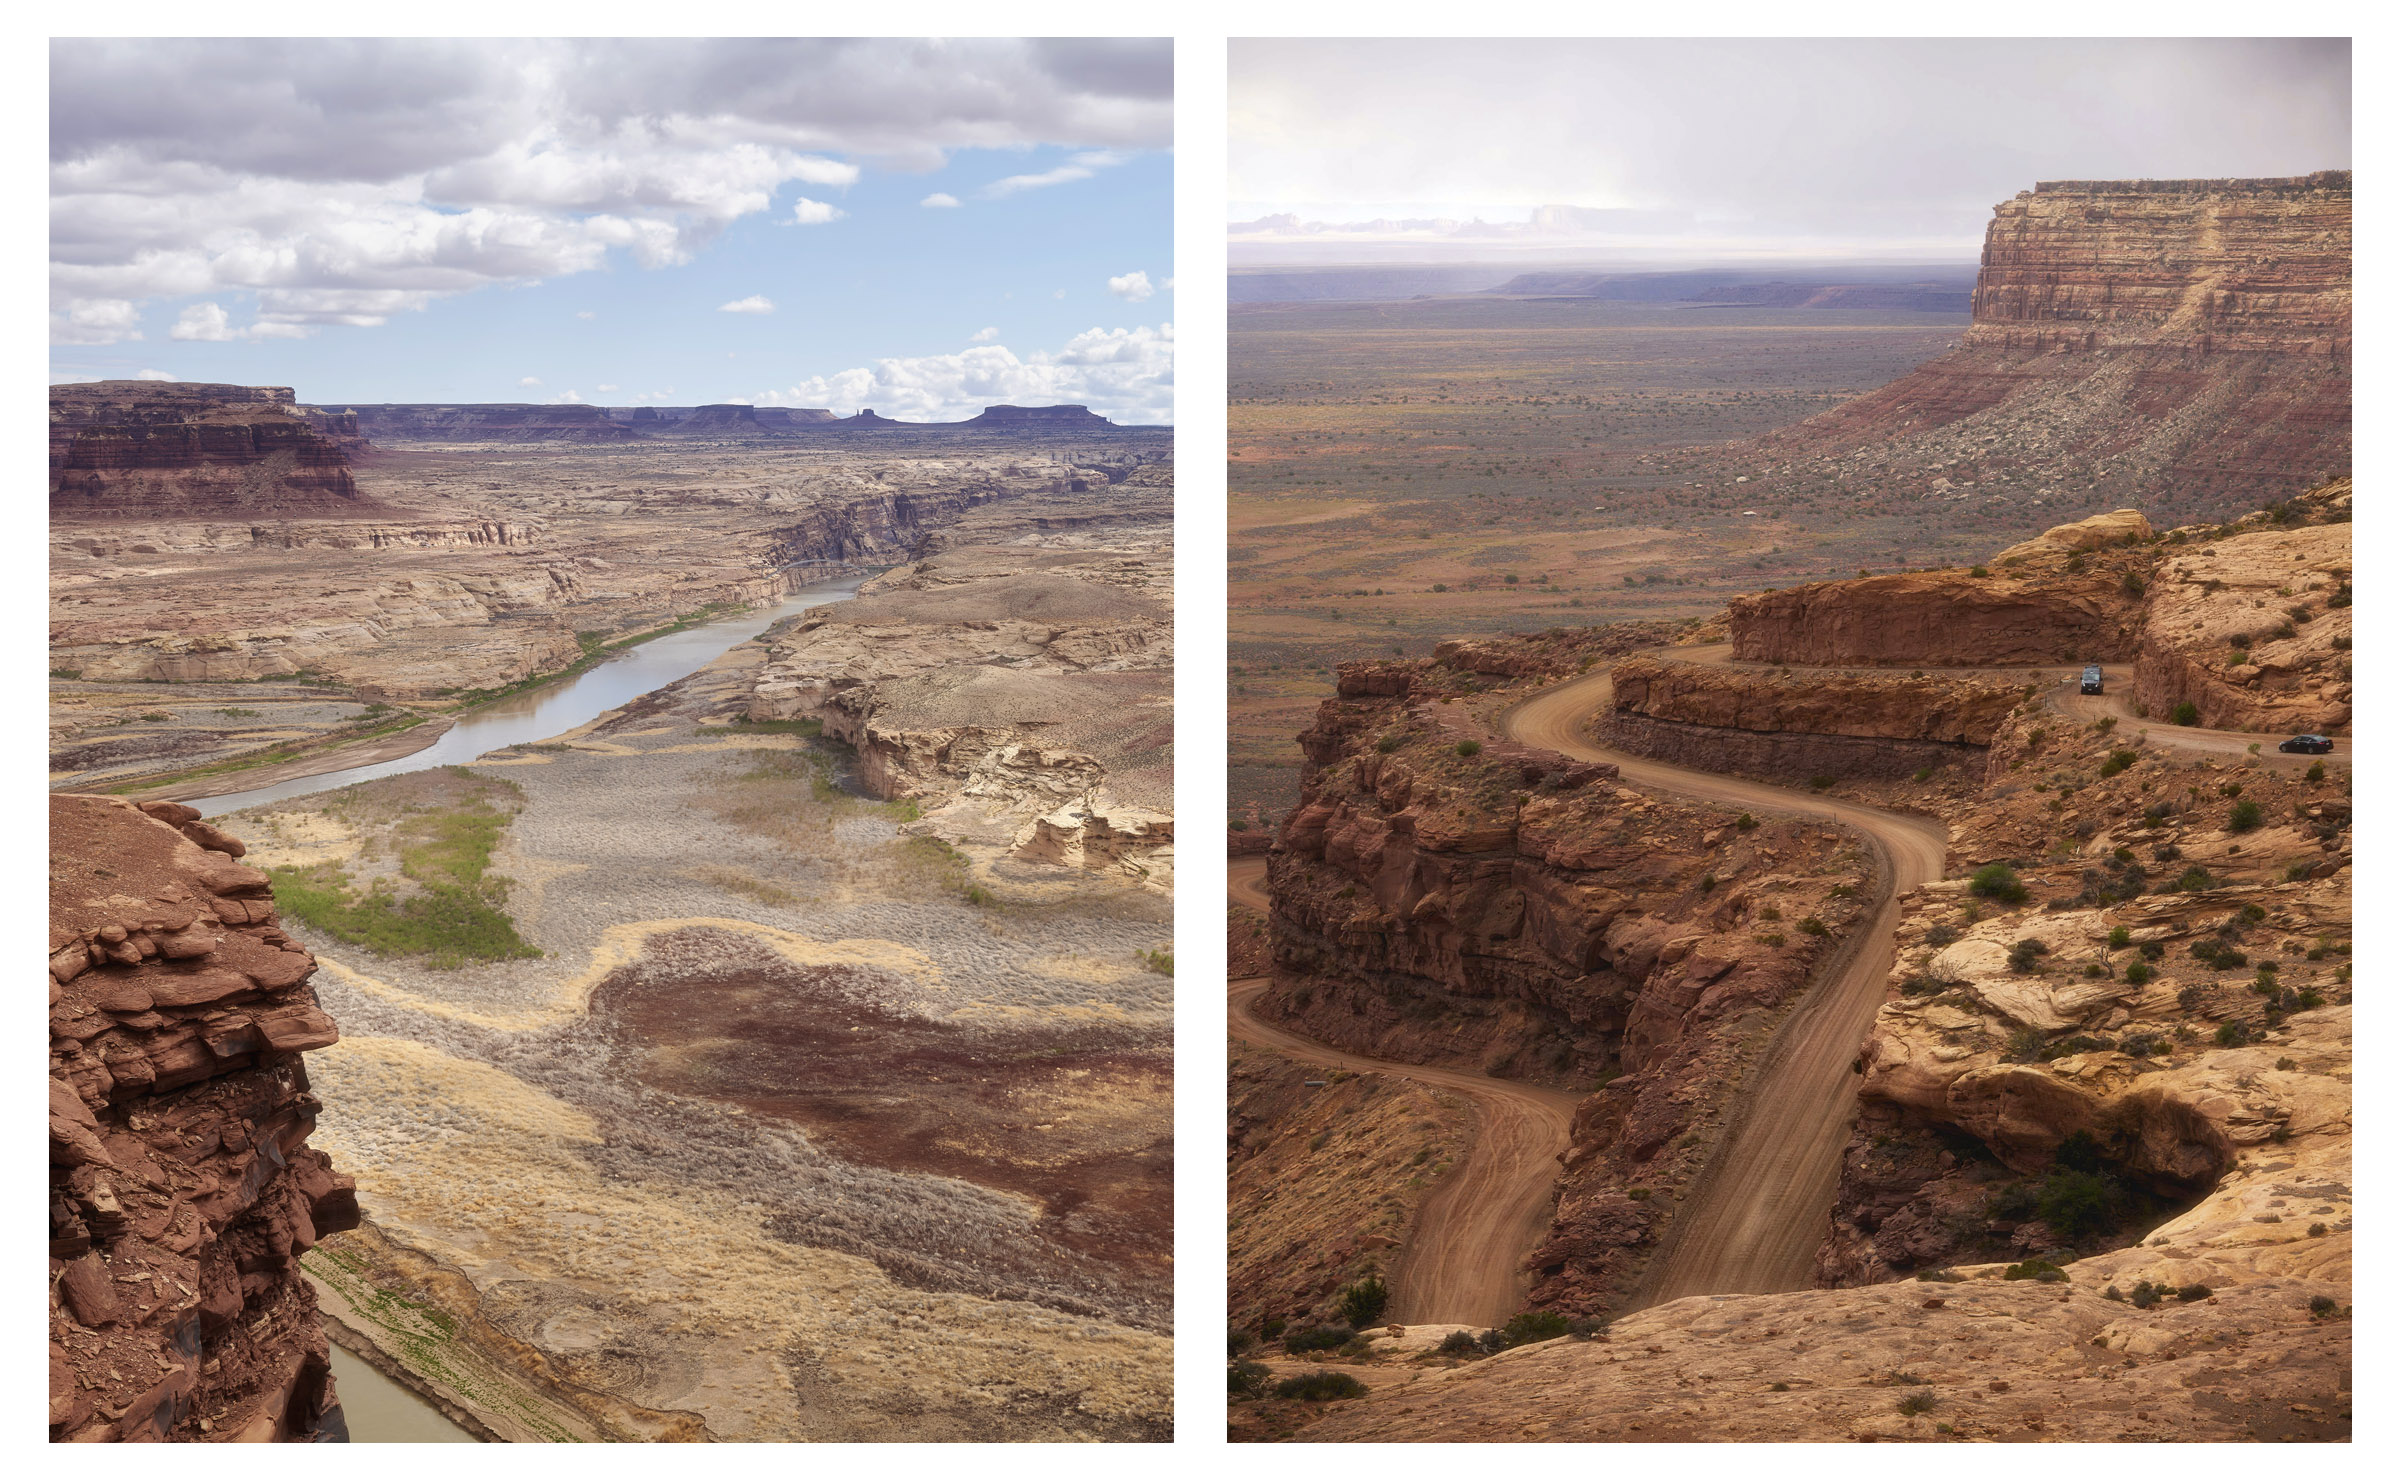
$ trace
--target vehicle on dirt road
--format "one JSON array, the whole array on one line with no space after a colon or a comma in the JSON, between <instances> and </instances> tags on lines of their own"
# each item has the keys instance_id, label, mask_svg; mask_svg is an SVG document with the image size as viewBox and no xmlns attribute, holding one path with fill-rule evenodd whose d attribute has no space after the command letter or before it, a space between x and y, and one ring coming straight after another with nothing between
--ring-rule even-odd
<instances>
[{"instance_id":1,"label":"vehicle on dirt road","mask_svg":"<svg viewBox=\"0 0 2400 1480\"><path fill-rule=\"evenodd\" d=\"M2334 741L2328 736L2310 734L2292 737L2280 743L2278 749L2283 753L2330 754L2335 748Z\"/></svg>"},{"instance_id":2,"label":"vehicle on dirt road","mask_svg":"<svg viewBox=\"0 0 2400 1480\"><path fill-rule=\"evenodd\" d=\"M2097 664L2089 664L2084 667L2081 678L2080 691L2082 695L2101 695L2104 691L2104 675L2102 667Z\"/></svg>"}]
</instances>

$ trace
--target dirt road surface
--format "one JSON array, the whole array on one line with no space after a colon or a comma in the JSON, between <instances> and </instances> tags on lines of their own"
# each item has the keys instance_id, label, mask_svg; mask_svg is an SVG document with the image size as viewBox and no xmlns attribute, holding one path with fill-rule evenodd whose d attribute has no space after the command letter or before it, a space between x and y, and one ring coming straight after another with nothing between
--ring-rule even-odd
<instances>
[{"instance_id":1,"label":"dirt road surface","mask_svg":"<svg viewBox=\"0 0 2400 1480\"><path fill-rule=\"evenodd\" d=\"M1635 758L1599 747L1581 733L1582 723L1611 699L1611 677L1604 673L1546 690L1502 715L1501 727L1511 738L1582 759L1609 761L1635 786L1753 810L1805 814L1840 821L1866 836L1878 855L1871 910L1783 1026L1755 1071L1717 1158L1695 1183L1627 1308L1636 1309L1695 1294L1767 1293L1807 1288L1855 1112L1854 1059L1883 998L1893 956L1898 891L1942 877L1947 833L1940 823Z\"/></svg>"}]
</instances>

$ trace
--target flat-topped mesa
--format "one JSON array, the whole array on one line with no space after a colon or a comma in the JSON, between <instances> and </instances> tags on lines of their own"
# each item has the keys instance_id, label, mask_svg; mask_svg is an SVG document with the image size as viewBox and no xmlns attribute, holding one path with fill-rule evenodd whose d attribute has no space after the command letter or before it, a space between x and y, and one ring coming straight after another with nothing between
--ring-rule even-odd
<instances>
[{"instance_id":1,"label":"flat-topped mesa","mask_svg":"<svg viewBox=\"0 0 2400 1480\"><path fill-rule=\"evenodd\" d=\"M323 1235L359 1225L355 1186L307 1143L319 1108L300 1055L338 1037L308 983L316 962L280 931L266 874L236 862L245 847L185 806L73 794L52 797L49 845L50 1435L62 1441L313 1441L336 1410L325 1335L299 1257Z\"/></svg>"},{"instance_id":2,"label":"flat-topped mesa","mask_svg":"<svg viewBox=\"0 0 2400 1480\"><path fill-rule=\"evenodd\" d=\"M357 490L345 451L363 446L354 424L305 414L295 406L291 388L148 381L105 381L53 386L50 395L50 509L56 519L309 516L387 512Z\"/></svg>"},{"instance_id":3,"label":"flat-topped mesa","mask_svg":"<svg viewBox=\"0 0 2400 1480\"><path fill-rule=\"evenodd\" d=\"M1086 406L1077 403L1037 407L1002 405L991 406L964 424L984 428L1044 430L1105 427L1115 425L1110 420L1092 413Z\"/></svg>"},{"instance_id":4,"label":"flat-topped mesa","mask_svg":"<svg viewBox=\"0 0 2400 1480\"><path fill-rule=\"evenodd\" d=\"M505 442L550 441L601 442L629 440L638 435L632 427L612 420L607 408L580 404L451 404L349 403L305 409L330 414L354 413L359 431L377 441L438 441Z\"/></svg>"},{"instance_id":5,"label":"flat-topped mesa","mask_svg":"<svg viewBox=\"0 0 2400 1480\"><path fill-rule=\"evenodd\" d=\"M1996 207L1986 241L1965 347L2093 350L2156 347L2210 354L2244 349L2346 361L2350 352L2351 173L2328 171L2289 179L2045 182Z\"/></svg>"},{"instance_id":6,"label":"flat-topped mesa","mask_svg":"<svg viewBox=\"0 0 2400 1480\"><path fill-rule=\"evenodd\" d=\"M2101 499L2192 518L2292 495L2349 471L2351 451L2351 174L2334 170L2285 180L2049 181L1994 208L1972 302L1972 322L1955 349L1874 391L1760 439L1761 452L1816 462L1813 469L1915 481L1956 498L1998 482L2049 493L2080 487Z\"/></svg>"}]
</instances>

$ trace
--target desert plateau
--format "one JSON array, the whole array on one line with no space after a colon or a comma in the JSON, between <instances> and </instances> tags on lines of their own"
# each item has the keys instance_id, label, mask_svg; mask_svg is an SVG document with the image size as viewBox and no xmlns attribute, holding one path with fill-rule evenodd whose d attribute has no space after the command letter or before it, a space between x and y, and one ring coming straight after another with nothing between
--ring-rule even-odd
<instances>
[{"instance_id":1,"label":"desert plateau","mask_svg":"<svg viewBox=\"0 0 2400 1480\"><path fill-rule=\"evenodd\" d=\"M307 1437L331 1411L327 1337L477 1438L514 1440L1157 1439L1167 1434L1173 808L1171 438L1069 408L996 409L952 427L835 417L777 425L739 409L304 407L281 388L100 382L53 392L53 1024L54 1256L69 1273L52 1313L56 1437Z\"/></svg>"}]
</instances>

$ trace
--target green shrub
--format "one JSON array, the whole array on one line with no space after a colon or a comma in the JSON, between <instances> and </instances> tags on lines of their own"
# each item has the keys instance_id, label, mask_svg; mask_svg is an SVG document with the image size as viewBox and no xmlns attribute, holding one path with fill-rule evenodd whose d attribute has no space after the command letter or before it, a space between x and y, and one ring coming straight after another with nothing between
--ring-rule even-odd
<instances>
[{"instance_id":1,"label":"green shrub","mask_svg":"<svg viewBox=\"0 0 2400 1480\"><path fill-rule=\"evenodd\" d=\"M2090 1171L2062 1169L2054 1171L2044 1183L2036 1205L2036 1216L2062 1238L2071 1243L2114 1226L2123 1205L2122 1190L2106 1177Z\"/></svg>"},{"instance_id":2,"label":"green shrub","mask_svg":"<svg viewBox=\"0 0 2400 1480\"><path fill-rule=\"evenodd\" d=\"M2139 758L2137 752L2120 749L2112 752L2100 768L2099 773L2102 778L2109 778L2119 774L2133 766Z\"/></svg>"},{"instance_id":3,"label":"green shrub","mask_svg":"<svg viewBox=\"0 0 2400 1480\"><path fill-rule=\"evenodd\" d=\"M2138 598L2145 594L2146 587L2138 573L2129 570L2122 575L2121 588L2127 595Z\"/></svg>"},{"instance_id":4,"label":"green shrub","mask_svg":"<svg viewBox=\"0 0 2400 1480\"><path fill-rule=\"evenodd\" d=\"M1502 1330L1506 1346L1513 1347L1554 1339L1570 1334L1570 1322L1565 1316L1549 1311L1525 1311L1511 1317Z\"/></svg>"},{"instance_id":5,"label":"green shrub","mask_svg":"<svg viewBox=\"0 0 2400 1480\"><path fill-rule=\"evenodd\" d=\"M1825 937L1829 935L1829 929L1818 917L1810 916L1799 921L1797 927L1802 933L1815 937Z\"/></svg>"},{"instance_id":6,"label":"green shrub","mask_svg":"<svg viewBox=\"0 0 2400 1480\"><path fill-rule=\"evenodd\" d=\"M1365 1277L1345 1288L1337 1299L1337 1307L1350 1326L1362 1329L1375 1324L1384 1316L1390 1292L1378 1274L1370 1273Z\"/></svg>"},{"instance_id":7,"label":"green shrub","mask_svg":"<svg viewBox=\"0 0 2400 1480\"><path fill-rule=\"evenodd\" d=\"M1349 1399L1365 1396L1370 1389L1351 1374L1321 1369L1283 1380L1275 1385L1274 1392L1278 1398L1315 1402Z\"/></svg>"},{"instance_id":8,"label":"green shrub","mask_svg":"<svg viewBox=\"0 0 2400 1480\"><path fill-rule=\"evenodd\" d=\"M1744 812L1737 817L1734 824L1737 831L1746 832L1753 830L1759 825L1756 819L1750 813Z\"/></svg>"},{"instance_id":9,"label":"green shrub","mask_svg":"<svg viewBox=\"0 0 2400 1480\"><path fill-rule=\"evenodd\" d=\"M1936 1405L1934 1396L1930 1392L1914 1392L1901 1399L1897 1405L1898 1412L1905 1416L1921 1415Z\"/></svg>"},{"instance_id":10,"label":"green shrub","mask_svg":"<svg viewBox=\"0 0 2400 1480\"><path fill-rule=\"evenodd\" d=\"M2187 891L2197 891L2215 888L2216 880L2200 865L2194 865L2189 868L2170 886L2170 890Z\"/></svg>"},{"instance_id":11,"label":"green shrub","mask_svg":"<svg viewBox=\"0 0 2400 1480\"><path fill-rule=\"evenodd\" d=\"M1257 1339L1251 1332L1235 1326L1227 1331L1227 1350L1229 1358L1238 1358L1257 1344Z\"/></svg>"},{"instance_id":12,"label":"green shrub","mask_svg":"<svg viewBox=\"0 0 2400 1480\"><path fill-rule=\"evenodd\" d=\"M2226 1047L2238 1047L2246 1045L2250 1040L2249 1031L2243 1023L2237 1021L2222 1023L2217 1029L2214 1036L2217 1044Z\"/></svg>"},{"instance_id":13,"label":"green shrub","mask_svg":"<svg viewBox=\"0 0 2400 1480\"><path fill-rule=\"evenodd\" d=\"M2046 1044L2046 1037L2040 1030L2029 1027L2022 1027L2011 1033L2005 1052L2006 1059L2012 1062L2029 1063L2038 1061Z\"/></svg>"},{"instance_id":14,"label":"green shrub","mask_svg":"<svg viewBox=\"0 0 2400 1480\"><path fill-rule=\"evenodd\" d=\"M1436 1349L1439 1354L1451 1356L1480 1356L1483 1351L1482 1345L1473 1333L1463 1330L1457 1330L1446 1335Z\"/></svg>"},{"instance_id":15,"label":"green shrub","mask_svg":"<svg viewBox=\"0 0 2400 1480\"><path fill-rule=\"evenodd\" d=\"M1456 754L1462 757L1472 757L1480 753L1481 747L1480 742L1472 739L1458 741L1454 748Z\"/></svg>"},{"instance_id":16,"label":"green shrub","mask_svg":"<svg viewBox=\"0 0 2400 1480\"><path fill-rule=\"evenodd\" d=\"M2191 727L2198 725L2199 713L2195 704L2189 700L2177 704L2170 713L2170 721L2179 726Z\"/></svg>"},{"instance_id":17,"label":"green shrub","mask_svg":"<svg viewBox=\"0 0 2400 1480\"><path fill-rule=\"evenodd\" d=\"M2129 1303L2138 1309L2149 1309L2158 1304L2169 1292L2165 1287L2159 1286L2145 1280L2137 1283L2129 1298Z\"/></svg>"},{"instance_id":18,"label":"green shrub","mask_svg":"<svg viewBox=\"0 0 2400 1480\"><path fill-rule=\"evenodd\" d=\"M1261 1340L1272 1342L1284 1335L1288 1322L1282 1317L1276 1316L1263 1319L1260 1326Z\"/></svg>"},{"instance_id":19,"label":"green shrub","mask_svg":"<svg viewBox=\"0 0 2400 1480\"><path fill-rule=\"evenodd\" d=\"M1703 874L1703 876L1698 884L1702 892L1711 892L1716 888L1719 882L1718 878L1714 873Z\"/></svg>"},{"instance_id":20,"label":"green shrub","mask_svg":"<svg viewBox=\"0 0 2400 1480\"><path fill-rule=\"evenodd\" d=\"M2112 928L2107 939L2107 947L2112 950L2125 949L2130 943L2130 932L2128 927L2119 926Z\"/></svg>"},{"instance_id":21,"label":"green shrub","mask_svg":"<svg viewBox=\"0 0 2400 1480\"><path fill-rule=\"evenodd\" d=\"M2017 904L2027 899L2028 891L2013 870L2006 863L1994 862L1981 867L1972 875L1969 886L1971 894Z\"/></svg>"},{"instance_id":22,"label":"green shrub","mask_svg":"<svg viewBox=\"0 0 2400 1480\"><path fill-rule=\"evenodd\" d=\"M1261 1362L1240 1360L1230 1364L1228 1370L1228 1396L1241 1399L1254 1399L1265 1395L1272 1375L1271 1369Z\"/></svg>"},{"instance_id":23,"label":"green shrub","mask_svg":"<svg viewBox=\"0 0 2400 1480\"><path fill-rule=\"evenodd\" d=\"M2324 780L2326 775L2326 768L2322 759L2312 763L2305 775L2305 779L2310 782L2320 782Z\"/></svg>"},{"instance_id":24,"label":"green shrub","mask_svg":"<svg viewBox=\"0 0 2400 1480\"><path fill-rule=\"evenodd\" d=\"M1985 566L1978 564L1970 568L1969 575L1976 578L1989 578L1990 570Z\"/></svg>"},{"instance_id":25,"label":"green shrub","mask_svg":"<svg viewBox=\"0 0 2400 1480\"><path fill-rule=\"evenodd\" d=\"M2312 1316L2319 1319L2327 1318L2335 1314L2339 1308L2339 1303L2330 1296L2318 1295L2311 1298L2308 1304L2308 1308Z\"/></svg>"},{"instance_id":26,"label":"green shrub","mask_svg":"<svg viewBox=\"0 0 2400 1480\"><path fill-rule=\"evenodd\" d=\"M1828 790L1837 783L1837 778L1830 775L1817 775L1809 778L1808 785L1814 790L1822 791Z\"/></svg>"},{"instance_id":27,"label":"green shrub","mask_svg":"<svg viewBox=\"0 0 2400 1480\"><path fill-rule=\"evenodd\" d=\"M1912 774L1912 781L1917 784L1922 784L1928 781L1933 774L1933 768L1929 766L1920 769Z\"/></svg>"},{"instance_id":28,"label":"green shrub","mask_svg":"<svg viewBox=\"0 0 2400 1480\"><path fill-rule=\"evenodd\" d=\"M2204 1284L2194 1283L2179 1288L2174 1292L2178 1301L2189 1302L2197 1302L2209 1298L2213 1293L2212 1288Z\"/></svg>"},{"instance_id":29,"label":"green shrub","mask_svg":"<svg viewBox=\"0 0 2400 1480\"><path fill-rule=\"evenodd\" d=\"M2036 1258L2030 1258L2019 1263L2010 1265L2003 1271L2003 1279L2008 1281L2031 1280L2048 1283L2065 1281L2067 1277L2062 1270L2050 1262Z\"/></svg>"},{"instance_id":30,"label":"green shrub","mask_svg":"<svg viewBox=\"0 0 2400 1480\"><path fill-rule=\"evenodd\" d=\"M2137 960L2127 964L2123 977L2128 983L2136 985L2146 984L2152 977L2152 970L2145 962Z\"/></svg>"},{"instance_id":31,"label":"green shrub","mask_svg":"<svg viewBox=\"0 0 2400 1480\"><path fill-rule=\"evenodd\" d=\"M2229 831L2236 833L2246 833L2259 827L2263 819L2263 811L2255 800L2244 800L2236 803L2229 813L2227 826Z\"/></svg>"},{"instance_id":32,"label":"green shrub","mask_svg":"<svg viewBox=\"0 0 2400 1480\"><path fill-rule=\"evenodd\" d=\"M1389 754L1398 750L1404 742L1404 736L1395 733L1381 736L1376 743L1376 748L1379 753Z\"/></svg>"},{"instance_id":33,"label":"green shrub","mask_svg":"<svg viewBox=\"0 0 2400 1480\"><path fill-rule=\"evenodd\" d=\"M2042 942L2029 938L2019 940L2010 947L2007 956L2007 961L2012 971L2021 974L2035 970L2040 957L2049 954L2049 948Z\"/></svg>"}]
</instances>

